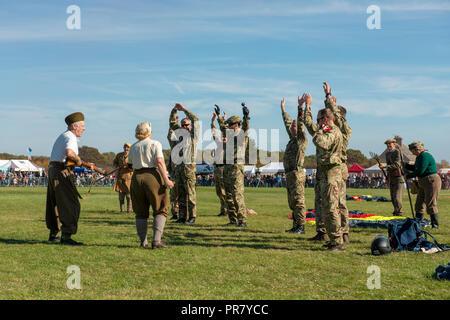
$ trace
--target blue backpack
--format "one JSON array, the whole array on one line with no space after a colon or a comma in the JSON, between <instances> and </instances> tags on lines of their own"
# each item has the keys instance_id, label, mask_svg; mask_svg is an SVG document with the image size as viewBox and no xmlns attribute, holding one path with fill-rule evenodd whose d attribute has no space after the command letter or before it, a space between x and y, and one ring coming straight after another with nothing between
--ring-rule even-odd
<instances>
[{"instance_id":1,"label":"blue backpack","mask_svg":"<svg viewBox=\"0 0 450 320\"><path fill-rule=\"evenodd\" d=\"M450 249L444 245L439 244L432 235L421 229L420 219L416 219L406 218L407 219L400 220L396 219L389 222L388 227L388 231L389 237L393 250L398 251L406 250L411 251L420 251L421 248L428 250L432 248L437 248L443 251ZM433 239L434 243L427 240L427 234Z\"/></svg>"}]
</instances>

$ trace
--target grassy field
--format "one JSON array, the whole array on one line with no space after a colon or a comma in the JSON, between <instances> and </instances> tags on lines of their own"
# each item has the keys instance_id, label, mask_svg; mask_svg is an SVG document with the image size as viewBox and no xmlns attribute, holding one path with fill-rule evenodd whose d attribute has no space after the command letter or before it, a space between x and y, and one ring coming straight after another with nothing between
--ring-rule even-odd
<instances>
[{"instance_id":1,"label":"grassy field","mask_svg":"<svg viewBox=\"0 0 450 320\"><path fill-rule=\"evenodd\" d=\"M307 234L302 236L284 233L293 223L286 217L290 214L285 189L277 188L246 189L246 205L259 213L249 216L247 229L243 230L225 225L228 221L226 217L218 217L219 205L213 188L199 187L197 191L198 207L197 224L190 226L168 222L163 238L171 247L164 250L141 250L136 233L133 214L119 214L117 194L109 188L94 188L89 197L81 202L82 208L78 234L73 238L86 243L80 248L47 243L48 233L45 224L45 188L0 188L0 299L228 299L450 299L449 282L433 280L432 276L437 266L450 262L450 252L444 252L428 255L423 253L403 252L377 257L370 254L370 242L376 234L387 234L387 229L351 229L351 243L345 252L325 252L320 244L305 240L315 234L315 227L307 225ZM439 201L441 228L437 231L429 230L441 243L450 244L450 191L441 191ZM392 203L348 201L349 210L360 210L367 213L391 216ZM65 286L69 276L66 272L69 265L78 265L81 271L81 290L70 290ZM381 289L368 290L366 283L368 278L367 267L377 265L381 271ZM349 189L348 195L376 195L389 197L388 190L363 190ZM306 205L313 208L314 194L312 189L306 189ZM409 202L405 191L404 204L406 214L410 217ZM88 190L81 188L80 194L85 194Z\"/></svg>"}]
</instances>

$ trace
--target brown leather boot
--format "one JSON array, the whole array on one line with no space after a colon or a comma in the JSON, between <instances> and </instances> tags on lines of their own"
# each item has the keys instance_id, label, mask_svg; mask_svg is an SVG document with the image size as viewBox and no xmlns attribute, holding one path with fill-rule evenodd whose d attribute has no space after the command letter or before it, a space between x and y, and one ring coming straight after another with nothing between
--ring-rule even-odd
<instances>
[{"instance_id":1,"label":"brown leather boot","mask_svg":"<svg viewBox=\"0 0 450 320\"><path fill-rule=\"evenodd\" d=\"M309 238L308 240L313 241L329 241L329 238L327 234L320 232L318 232L313 238Z\"/></svg>"}]
</instances>

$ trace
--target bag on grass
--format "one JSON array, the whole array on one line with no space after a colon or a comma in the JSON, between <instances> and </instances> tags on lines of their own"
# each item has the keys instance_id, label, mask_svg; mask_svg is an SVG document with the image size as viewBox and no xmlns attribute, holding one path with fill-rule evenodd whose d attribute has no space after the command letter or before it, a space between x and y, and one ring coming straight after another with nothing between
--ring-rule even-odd
<instances>
[{"instance_id":1,"label":"bag on grass","mask_svg":"<svg viewBox=\"0 0 450 320\"><path fill-rule=\"evenodd\" d=\"M429 253L433 253L435 252L449 250L447 246L438 243L434 237L427 232L423 231L420 223L420 219L415 219L407 218L403 220L393 220L388 223L388 231L389 237L393 250L398 251L406 250L411 251L421 251ZM433 239L434 243L427 240L427 234Z\"/></svg>"}]
</instances>

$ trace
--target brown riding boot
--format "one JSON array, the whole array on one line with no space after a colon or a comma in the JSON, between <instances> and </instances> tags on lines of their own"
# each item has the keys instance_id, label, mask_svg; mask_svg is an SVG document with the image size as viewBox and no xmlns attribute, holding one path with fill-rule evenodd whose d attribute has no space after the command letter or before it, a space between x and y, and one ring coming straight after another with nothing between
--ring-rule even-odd
<instances>
[{"instance_id":1,"label":"brown riding boot","mask_svg":"<svg viewBox=\"0 0 450 320\"><path fill-rule=\"evenodd\" d=\"M345 244L349 244L350 242L349 238L349 234L344 234L342 235L343 241Z\"/></svg>"}]
</instances>

